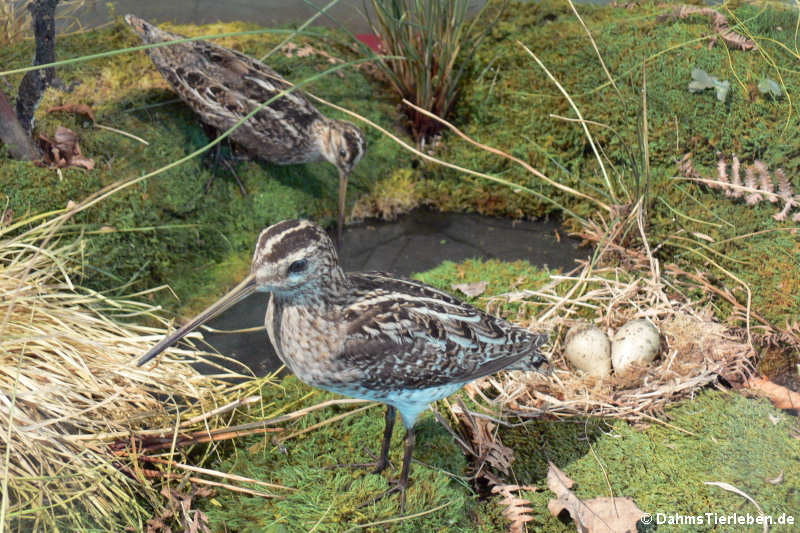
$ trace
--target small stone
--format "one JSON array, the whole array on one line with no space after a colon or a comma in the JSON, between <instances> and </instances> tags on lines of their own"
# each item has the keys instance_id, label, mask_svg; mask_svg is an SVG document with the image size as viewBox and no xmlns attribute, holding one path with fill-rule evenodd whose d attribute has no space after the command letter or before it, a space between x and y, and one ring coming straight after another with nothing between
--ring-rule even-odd
<instances>
[{"instance_id":1,"label":"small stone","mask_svg":"<svg viewBox=\"0 0 800 533\"><path fill-rule=\"evenodd\" d=\"M608 377L611 372L611 348L609 339L601 329L595 326L586 324L579 324L571 328L567 333L565 340L564 356L575 368L593 377Z\"/></svg>"}]
</instances>

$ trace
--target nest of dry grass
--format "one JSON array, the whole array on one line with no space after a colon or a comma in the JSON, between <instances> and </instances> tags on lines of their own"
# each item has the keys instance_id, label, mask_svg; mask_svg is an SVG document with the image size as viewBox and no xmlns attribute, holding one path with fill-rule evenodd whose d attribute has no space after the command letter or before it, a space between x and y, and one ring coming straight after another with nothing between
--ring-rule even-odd
<instances>
[{"instance_id":1,"label":"nest of dry grass","mask_svg":"<svg viewBox=\"0 0 800 533\"><path fill-rule=\"evenodd\" d=\"M578 416L606 416L638 421L661 415L667 403L689 397L699 389L723 379L730 384L743 384L751 374L756 353L752 346L749 329L726 326L716 318L710 305L703 305L685 295L687 285L677 279L674 265L667 265L667 273L662 273L660 264L645 247L644 251L629 250L613 244L614 238L599 239L615 232L596 228L583 236L597 243L605 243L593 262L586 262L569 274L553 276L551 282L540 290L509 293L493 298L489 303L490 308L509 302L523 302L520 311L533 316L529 321L532 328L551 331L551 359L555 371L548 377L534 373L512 372L495 375L466 388L471 395L523 416L551 415L559 417ZM593 378L571 368L563 357L562 343L567 329L588 319L610 333L632 319L646 318L658 327L662 337L660 356L650 365L604 378ZM490 400L484 392L489 387L500 394Z\"/></svg>"},{"instance_id":2,"label":"nest of dry grass","mask_svg":"<svg viewBox=\"0 0 800 533\"><path fill-rule=\"evenodd\" d=\"M61 242L52 237L53 224L46 224L9 238L12 228L0 229L0 427L0 452L2 459L2 504L0 522L16 530L74 530L90 528L121 532L126 525L140 529L162 499L156 478L154 484L129 457L113 455L113 441L132 440L132 433L171 437L183 432L212 429L225 423L209 412L245 392L215 377L201 375L189 365L204 355L171 349L171 363L137 369L135 362L150 344L162 336L165 328L136 325L144 315L156 319L154 307L132 299L116 299L76 287L69 278L79 263L81 241Z\"/></svg>"}]
</instances>

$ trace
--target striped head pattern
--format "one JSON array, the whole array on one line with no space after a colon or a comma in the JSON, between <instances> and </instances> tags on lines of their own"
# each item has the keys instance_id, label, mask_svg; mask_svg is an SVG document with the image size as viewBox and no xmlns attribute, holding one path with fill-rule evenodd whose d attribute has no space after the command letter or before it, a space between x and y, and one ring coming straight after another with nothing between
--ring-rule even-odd
<instances>
[{"instance_id":1,"label":"striped head pattern","mask_svg":"<svg viewBox=\"0 0 800 533\"><path fill-rule=\"evenodd\" d=\"M270 226L261 232L254 254L251 269L254 276L257 290L272 293L287 298L296 298L306 294L319 294L333 289L345 283L345 276L338 264L338 256L333 241L321 227L307 220L287 220Z\"/></svg>"},{"instance_id":2,"label":"striped head pattern","mask_svg":"<svg viewBox=\"0 0 800 533\"><path fill-rule=\"evenodd\" d=\"M328 120L327 125L328 129L327 134L322 136L320 150L325 159L336 166L339 171L345 176L349 175L360 160L366 151L366 142L363 132L350 122L338 120Z\"/></svg>"}]
</instances>

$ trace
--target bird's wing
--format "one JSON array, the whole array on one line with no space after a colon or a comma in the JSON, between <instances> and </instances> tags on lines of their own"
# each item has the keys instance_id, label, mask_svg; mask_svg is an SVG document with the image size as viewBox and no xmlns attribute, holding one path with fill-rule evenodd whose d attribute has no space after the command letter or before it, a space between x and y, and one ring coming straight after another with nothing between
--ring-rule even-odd
<instances>
[{"instance_id":1,"label":"bird's wing","mask_svg":"<svg viewBox=\"0 0 800 533\"><path fill-rule=\"evenodd\" d=\"M259 106L282 92L291 88L290 84L268 66L242 53L203 40L199 40L146 50L154 64L181 98L208 123L220 129L228 129ZM257 113L233 133L233 139L259 154L259 144L268 146L263 148L266 152L283 151L290 153L298 148L293 144L306 142L306 136L301 134L314 122L323 118L320 112L312 105L301 91L295 90L285 94ZM145 42L151 43L182 39L182 35L164 31L134 16L128 21ZM276 153L270 158L283 163L284 154ZM253 146L247 143L251 137Z\"/></svg>"},{"instance_id":2,"label":"bird's wing","mask_svg":"<svg viewBox=\"0 0 800 533\"><path fill-rule=\"evenodd\" d=\"M385 389L419 389L455 383L464 383L496 372L527 356L536 356L542 338L482 311L438 290L415 281L394 278L387 275L370 273L350 275L357 297L347 306L344 318L348 326L347 341L340 357L348 367L360 369L367 379L361 383L368 388Z\"/></svg>"}]
</instances>

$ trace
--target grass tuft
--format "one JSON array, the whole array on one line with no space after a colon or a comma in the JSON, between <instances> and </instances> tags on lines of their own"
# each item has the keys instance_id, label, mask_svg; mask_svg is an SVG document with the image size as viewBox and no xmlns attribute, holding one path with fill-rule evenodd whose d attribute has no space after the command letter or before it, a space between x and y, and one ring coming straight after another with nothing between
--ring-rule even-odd
<instances>
[{"instance_id":1,"label":"grass tuft","mask_svg":"<svg viewBox=\"0 0 800 533\"><path fill-rule=\"evenodd\" d=\"M445 117L450 113L457 98L463 76L481 39L491 30L492 22L487 22L482 10L478 17L469 17L469 0L455 0L444 2L432 0L371 0L376 15L372 23L373 31L381 38L383 47L388 55L397 56L405 59L380 59L377 64L395 91L402 97L440 117ZM439 123L412 109L406 109L410 119L410 128L415 139L421 143L428 140L442 128Z\"/></svg>"}]
</instances>

